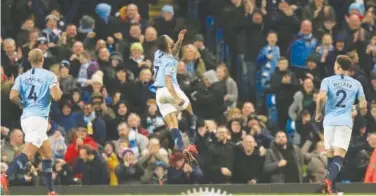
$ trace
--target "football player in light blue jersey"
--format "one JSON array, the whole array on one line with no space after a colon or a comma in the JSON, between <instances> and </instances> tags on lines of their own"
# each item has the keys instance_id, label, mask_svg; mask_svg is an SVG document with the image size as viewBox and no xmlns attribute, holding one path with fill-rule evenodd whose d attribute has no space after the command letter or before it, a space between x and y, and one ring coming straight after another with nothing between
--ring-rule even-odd
<instances>
[{"instance_id":1,"label":"football player in light blue jersey","mask_svg":"<svg viewBox=\"0 0 376 196\"><path fill-rule=\"evenodd\" d=\"M48 118L52 99L56 101L60 100L62 93L58 83L56 75L53 72L43 69L44 58L43 53L40 49L33 49L28 53L28 58L32 66L32 69L17 77L10 93L10 100L24 109L21 118L21 124L23 131L25 134L25 146L22 153L12 161L5 175L1 176L2 186L7 193L7 178L12 176L18 170L23 168L29 160L32 160L35 154L39 152L43 159L42 163L42 167L45 183L48 189L48 195L56 195L53 183L52 174L52 149L47 135L48 123Z\"/></svg>"},{"instance_id":2,"label":"football player in light blue jersey","mask_svg":"<svg viewBox=\"0 0 376 196\"><path fill-rule=\"evenodd\" d=\"M343 160L346 154L350 142L352 131L353 122L352 117L352 108L355 101L359 101L359 106L362 110L367 107L367 104L362 86L360 82L348 76L348 71L352 65L352 60L347 56L341 55L337 57L335 64L334 69L336 75L326 78L322 81L319 96L318 94L316 109L316 121L319 122L322 120L322 109L325 103L325 115L323 124L324 128L324 143L328 158L327 175L323 185L323 191L331 194L336 191L335 188L335 184L337 176L343 165Z\"/></svg>"},{"instance_id":3,"label":"football player in light blue jersey","mask_svg":"<svg viewBox=\"0 0 376 196\"><path fill-rule=\"evenodd\" d=\"M154 53L154 69L155 81L153 85L151 85L150 90L156 92L156 100L159 110L163 117L170 131L178 149L183 151L183 142L180 130L179 131L178 125L177 112L184 111L188 112L190 127L188 133L191 144L193 144L195 132L195 126L196 118L193 113L192 107L188 98L180 88L177 79L177 70L178 62L177 60L181 46L186 30L182 30L179 34L177 43L174 44L172 39L169 36L165 35L160 36L157 41L157 46L158 50ZM190 162L195 161L190 152L197 153L195 146L191 145L184 152L186 157Z\"/></svg>"}]
</instances>

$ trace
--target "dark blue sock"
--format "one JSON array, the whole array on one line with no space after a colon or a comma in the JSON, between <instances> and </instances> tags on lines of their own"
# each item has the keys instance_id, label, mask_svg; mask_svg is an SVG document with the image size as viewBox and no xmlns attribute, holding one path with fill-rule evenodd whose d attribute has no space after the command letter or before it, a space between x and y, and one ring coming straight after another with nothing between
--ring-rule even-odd
<instances>
[{"instance_id":1,"label":"dark blue sock","mask_svg":"<svg viewBox=\"0 0 376 196\"><path fill-rule=\"evenodd\" d=\"M188 116L189 128L187 133L188 135L190 144L193 144L194 143L194 139L196 134L196 125L197 117L194 115L190 115Z\"/></svg>"},{"instance_id":2,"label":"dark blue sock","mask_svg":"<svg viewBox=\"0 0 376 196\"><path fill-rule=\"evenodd\" d=\"M182 146L184 146L182 137L179 129L175 128L171 129L171 131L172 137L174 141L178 148L178 150L183 150L184 147Z\"/></svg>"},{"instance_id":3,"label":"dark blue sock","mask_svg":"<svg viewBox=\"0 0 376 196\"><path fill-rule=\"evenodd\" d=\"M329 168L333 160L333 158L332 157L328 157L327 168L328 171L326 172L328 172L327 175L328 177L329 175ZM333 190L336 190L336 180L334 181L332 181L332 186Z\"/></svg>"},{"instance_id":4,"label":"dark blue sock","mask_svg":"<svg viewBox=\"0 0 376 196\"><path fill-rule=\"evenodd\" d=\"M43 160L42 162L42 166L43 174L45 185L46 185L49 192L53 192L54 190L54 188L52 176L52 160L50 159L46 160Z\"/></svg>"},{"instance_id":5,"label":"dark blue sock","mask_svg":"<svg viewBox=\"0 0 376 196\"><path fill-rule=\"evenodd\" d=\"M20 169L21 169L25 166L28 161L28 158L26 154L22 153L14 159L8 168L7 172L6 170L6 176L7 174L8 178L10 177L16 172Z\"/></svg>"},{"instance_id":6,"label":"dark blue sock","mask_svg":"<svg viewBox=\"0 0 376 196\"><path fill-rule=\"evenodd\" d=\"M336 178L341 169L343 165L343 158L339 156L334 156L332 159L332 161L329 167L328 168L328 179L332 180L330 181L332 182L336 181Z\"/></svg>"}]
</instances>

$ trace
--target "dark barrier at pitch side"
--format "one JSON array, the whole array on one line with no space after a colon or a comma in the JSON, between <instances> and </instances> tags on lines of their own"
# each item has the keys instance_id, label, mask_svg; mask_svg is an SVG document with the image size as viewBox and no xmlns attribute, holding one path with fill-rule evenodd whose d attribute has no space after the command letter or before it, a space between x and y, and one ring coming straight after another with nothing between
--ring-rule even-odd
<instances>
[{"instance_id":1,"label":"dark barrier at pitch side","mask_svg":"<svg viewBox=\"0 0 376 196\"><path fill-rule=\"evenodd\" d=\"M195 189L199 190L201 187L204 191L207 186L211 191L213 187L216 191L220 189L223 193L225 191L229 194L250 194L254 193L275 194L281 193L282 194L297 193L308 194L317 193L320 189L320 184L293 184L259 184L255 185L237 184L204 185L166 185L162 186L156 185L123 185L114 187L101 185L93 186L57 186L56 189L59 195L112 195L143 194L164 195L168 194L179 195L184 192ZM376 196L376 184L351 183L349 184L338 184L338 189L342 192L348 193L375 194ZM10 195L45 195L47 191L43 186L33 187L10 187Z\"/></svg>"}]
</instances>

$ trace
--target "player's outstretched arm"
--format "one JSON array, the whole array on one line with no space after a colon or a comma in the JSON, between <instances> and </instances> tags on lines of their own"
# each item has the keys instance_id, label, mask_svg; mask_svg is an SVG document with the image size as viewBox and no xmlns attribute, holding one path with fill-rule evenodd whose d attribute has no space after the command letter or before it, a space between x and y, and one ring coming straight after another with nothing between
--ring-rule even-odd
<instances>
[{"instance_id":1,"label":"player's outstretched arm","mask_svg":"<svg viewBox=\"0 0 376 196\"><path fill-rule=\"evenodd\" d=\"M365 96L362 96L358 98L359 103L358 106L359 104L359 109L362 109L360 110L367 108L367 102Z\"/></svg>"},{"instance_id":2,"label":"player's outstretched arm","mask_svg":"<svg viewBox=\"0 0 376 196\"><path fill-rule=\"evenodd\" d=\"M318 122L322 120L322 110L327 98L327 92L322 90L321 90L318 95L317 97L316 104L316 121L318 121Z\"/></svg>"},{"instance_id":3,"label":"player's outstretched arm","mask_svg":"<svg viewBox=\"0 0 376 196\"><path fill-rule=\"evenodd\" d=\"M184 36L187 30L185 29L184 29L181 31L180 32L178 36L178 40L174 45L173 49L172 50L172 55L177 58L179 57L179 52L181 48L182 43L184 39Z\"/></svg>"},{"instance_id":4,"label":"player's outstretched arm","mask_svg":"<svg viewBox=\"0 0 376 196\"><path fill-rule=\"evenodd\" d=\"M17 105L21 108L23 107L22 101L21 101L19 92L17 90L13 89L10 91L10 95L9 97L12 102Z\"/></svg>"},{"instance_id":5,"label":"player's outstretched arm","mask_svg":"<svg viewBox=\"0 0 376 196\"><path fill-rule=\"evenodd\" d=\"M63 93L62 92L59 86L60 85L54 85L54 86L50 88L50 93L52 97L53 100L55 101L59 101L61 98Z\"/></svg>"}]
</instances>

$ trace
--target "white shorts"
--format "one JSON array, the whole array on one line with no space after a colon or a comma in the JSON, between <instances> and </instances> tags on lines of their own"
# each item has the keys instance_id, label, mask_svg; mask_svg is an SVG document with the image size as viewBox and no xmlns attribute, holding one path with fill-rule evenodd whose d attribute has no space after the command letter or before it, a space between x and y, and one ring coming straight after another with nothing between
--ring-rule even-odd
<instances>
[{"instance_id":1,"label":"white shorts","mask_svg":"<svg viewBox=\"0 0 376 196\"><path fill-rule=\"evenodd\" d=\"M21 119L21 126L23 131L25 135L25 141L26 143L30 143L39 148L41 147L44 141L48 140L47 132L48 126L48 120L45 118L37 116L31 116L23 119Z\"/></svg>"},{"instance_id":2,"label":"white shorts","mask_svg":"<svg viewBox=\"0 0 376 196\"><path fill-rule=\"evenodd\" d=\"M348 126L326 126L328 127L324 127L324 141L325 149L328 150L335 148L339 148L343 149L347 151L348 149L351 138L352 133L352 129Z\"/></svg>"},{"instance_id":3,"label":"white shorts","mask_svg":"<svg viewBox=\"0 0 376 196\"><path fill-rule=\"evenodd\" d=\"M170 93L166 87L162 87L164 88L158 88L156 92L156 101L160 112L163 117L163 118L167 115L171 113L185 110L188 106L189 106L190 102L188 98L180 88L175 88L175 90L177 94L180 98L184 100L184 102L183 106L179 106L175 104L171 103L170 103L173 99L172 95ZM166 103L165 100L172 100L168 103Z\"/></svg>"}]
</instances>

